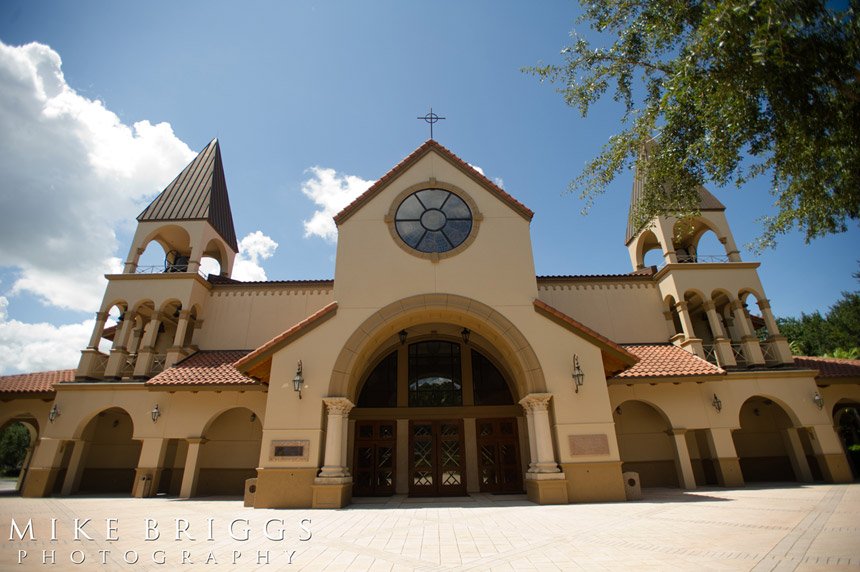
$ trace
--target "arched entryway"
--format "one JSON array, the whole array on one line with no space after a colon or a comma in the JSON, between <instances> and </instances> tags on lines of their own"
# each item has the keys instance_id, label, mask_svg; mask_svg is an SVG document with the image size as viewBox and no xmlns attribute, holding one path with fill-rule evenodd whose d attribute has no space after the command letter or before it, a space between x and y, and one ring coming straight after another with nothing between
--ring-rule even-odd
<instances>
[{"instance_id":1,"label":"arched entryway","mask_svg":"<svg viewBox=\"0 0 860 572\"><path fill-rule=\"evenodd\" d=\"M817 469L817 464L810 465L810 459L815 463L806 431L795 426L786 410L777 402L765 396L755 396L746 400L741 407L739 416L740 428L732 433L743 476L745 482L766 482L795 481L808 482L813 480L813 474Z\"/></svg>"},{"instance_id":2,"label":"arched entryway","mask_svg":"<svg viewBox=\"0 0 860 572\"><path fill-rule=\"evenodd\" d=\"M76 474L66 475L66 479L73 479L63 487L66 494L78 493L97 494L106 493L127 495L131 494L141 449L141 442L133 439L134 428L132 419L126 411L120 408L110 408L95 415L86 425L81 435L81 440L75 444L74 451L70 446L69 451L72 459L71 469ZM79 463L74 462L74 457L79 457Z\"/></svg>"},{"instance_id":3,"label":"arched entryway","mask_svg":"<svg viewBox=\"0 0 860 572\"><path fill-rule=\"evenodd\" d=\"M837 403L833 410L834 427L840 439L854 479L860 479L860 403L844 400Z\"/></svg>"},{"instance_id":4,"label":"arched entryway","mask_svg":"<svg viewBox=\"0 0 860 572\"><path fill-rule=\"evenodd\" d=\"M622 403L614 409L613 416L622 464L622 472L632 471L639 474L640 483L643 488L656 487L680 487L683 479L679 478L675 444L671 431L671 424L664 414L651 405L642 401L630 400Z\"/></svg>"},{"instance_id":5,"label":"arched entryway","mask_svg":"<svg viewBox=\"0 0 860 572\"><path fill-rule=\"evenodd\" d=\"M354 496L383 496L397 493L415 496L456 496L474 492L503 493L523 493L525 423L510 374L488 340L459 325L435 323L411 327L384 343L366 368L354 398L356 406L350 413L350 461Z\"/></svg>"},{"instance_id":6,"label":"arched entryway","mask_svg":"<svg viewBox=\"0 0 860 572\"><path fill-rule=\"evenodd\" d=\"M18 493L22 490L34 449L38 441L38 424L34 417L27 415L20 415L4 423L0 428L0 446L2 446L2 459L0 459L0 469L3 477L16 477L14 493Z\"/></svg>"},{"instance_id":7,"label":"arched entryway","mask_svg":"<svg viewBox=\"0 0 860 572\"><path fill-rule=\"evenodd\" d=\"M223 412L213 419L204 432L205 443L200 447L198 466L199 472L195 496L243 496L246 479L256 477L256 469L259 463L262 435L262 424L255 412L243 407L236 407Z\"/></svg>"}]
</instances>

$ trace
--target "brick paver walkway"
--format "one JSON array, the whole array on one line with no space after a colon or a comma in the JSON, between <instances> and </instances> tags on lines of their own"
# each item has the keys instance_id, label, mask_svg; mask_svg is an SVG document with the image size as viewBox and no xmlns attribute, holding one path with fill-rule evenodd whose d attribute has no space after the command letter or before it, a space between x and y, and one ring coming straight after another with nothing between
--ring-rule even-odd
<instances>
[{"instance_id":1,"label":"brick paver walkway","mask_svg":"<svg viewBox=\"0 0 860 572\"><path fill-rule=\"evenodd\" d=\"M240 499L123 499L99 497L32 499L0 497L1 533L0 570L329 570L671 570L860 570L860 485L839 485L750 487L734 490L711 488L689 492L659 489L645 490L645 500L625 503L536 506L521 496L476 495L463 499L422 501L400 497L362 500L343 510L257 510L244 508ZM35 540L8 540L12 518L22 531L30 518ZM92 519L81 528L93 539L74 540L74 519ZM146 541L147 518L157 522L158 540ZM57 540L51 541L51 518L57 519ZM52 550L57 565L43 564L43 557L50 563ZM18 566L19 549L27 552ZM182 530L177 541L177 519Z\"/></svg>"}]
</instances>

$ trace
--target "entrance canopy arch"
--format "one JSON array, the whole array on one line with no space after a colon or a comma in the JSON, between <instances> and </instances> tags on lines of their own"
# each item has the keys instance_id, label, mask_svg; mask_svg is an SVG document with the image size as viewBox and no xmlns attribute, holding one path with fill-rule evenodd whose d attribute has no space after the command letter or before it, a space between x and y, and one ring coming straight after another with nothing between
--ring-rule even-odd
<instances>
[{"instance_id":1,"label":"entrance canopy arch","mask_svg":"<svg viewBox=\"0 0 860 572\"><path fill-rule=\"evenodd\" d=\"M329 395L346 397L355 402L364 375L373 361L380 358L380 348L389 348L398 337L398 333L429 323L449 324L469 330L472 335L490 341L498 359L506 366L516 393L521 396L531 393L546 391L546 382L535 352L522 334L511 321L490 307L473 299L451 294L435 294L409 297L390 304L376 312L362 323L350 337L336 360L329 386Z\"/></svg>"}]
</instances>

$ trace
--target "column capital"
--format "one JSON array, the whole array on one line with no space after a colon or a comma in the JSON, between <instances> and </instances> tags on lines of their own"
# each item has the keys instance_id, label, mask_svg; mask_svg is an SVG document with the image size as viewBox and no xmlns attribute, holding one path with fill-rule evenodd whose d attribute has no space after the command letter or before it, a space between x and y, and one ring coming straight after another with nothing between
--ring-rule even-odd
<instances>
[{"instance_id":1,"label":"column capital","mask_svg":"<svg viewBox=\"0 0 860 572\"><path fill-rule=\"evenodd\" d=\"M730 305L732 309L733 310L737 311L738 310L742 310L744 309L743 304L740 299L733 299Z\"/></svg>"},{"instance_id":2,"label":"column capital","mask_svg":"<svg viewBox=\"0 0 860 572\"><path fill-rule=\"evenodd\" d=\"M109 311L98 311L100 312L96 312L96 321L106 321L109 315Z\"/></svg>"},{"instance_id":3,"label":"column capital","mask_svg":"<svg viewBox=\"0 0 860 572\"><path fill-rule=\"evenodd\" d=\"M705 311L710 311L715 310L715 305L713 301L709 299L705 300L704 299L702 306Z\"/></svg>"},{"instance_id":4,"label":"column capital","mask_svg":"<svg viewBox=\"0 0 860 572\"><path fill-rule=\"evenodd\" d=\"M688 304L686 301L682 300L677 302L676 302L675 306L678 311L681 312L686 312L688 308Z\"/></svg>"},{"instance_id":5,"label":"column capital","mask_svg":"<svg viewBox=\"0 0 860 572\"><path fill-rule=\"evenodd\" d=\"M209 440L202 436L200 437L196 437L186 438L186 441L190 444L199 444L201 445L207 443L208 441Z\"/></svg>"},{"instance_id":6,"label":"column capital","mask_svg":"<svg viewBox=\"0 0 860 572\"><path fill-rule=\"evenodd\" d=\"M769 299L760 299L762 300L757 300L757 304L761 310L769 309L771 308Z\"/></svg>"},{"instance_id":7,"label":"column capital","mask_svg":"<svg viewBox=\"0 0 860 572\"><path fill-rule=\"evenodd\" d=\"M349 399L341 397L331 397L322 399L326 407L326 410L329 415L347 415L355 406Z\"/></svg>"},{"instance_id":8,"label":"column capital","mask_svg":"<svg viewBox=\"0 0 860 572\"><path fill-rule=\"evenodd\" d=\"M673 436L681 435L681 436L685 435L688 430L688 429L684 428L680 428L672 427L666 431L667 434Z\"/></svg>"},{"instance_id":9,"label":"column capital","mask_svg":"<svg viewBox=\"0 0 860 572\"><path fill-rule=\"evenodd\" d=\"M527 395L518 402L524 409L534 411L546 411L553 394L549 393L533 393Z\"/></svg>"},{"instance_id":10,"label":"column capital","mask_svg":"<svg viewBox=\"0 0 860 572\"><path fill-rule=\"evenodd\" d=\"M183 320L181 319L186 319L186 320L190 317L191 313L191 309L184 309L180 311L178 319Z\"/></svg>"},{"instance_id":11,"label":"column capital","mask_svg":"<svg viewBox=\"0 0 860 572\"><path fill-rule=\"evenodd\" d=\"M673 320L673 313L670 311L672 310L667 310L663 312L663 315L666 320L669 321Z\"/></svg>"}]
</instances>

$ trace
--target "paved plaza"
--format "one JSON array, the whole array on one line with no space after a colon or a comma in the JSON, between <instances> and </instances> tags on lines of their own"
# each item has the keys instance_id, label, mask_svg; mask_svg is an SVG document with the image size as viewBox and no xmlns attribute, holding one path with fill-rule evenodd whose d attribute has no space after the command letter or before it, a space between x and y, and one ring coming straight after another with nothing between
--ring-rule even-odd
<instances>
[{"instance_id":1,"label":"paved plaza","mask_svg":"<svg viewBox=\"0 0 860 572\"><path fill-rule=\"evenodd\" d=\"M419 500L402 497L361 500L342 510L256 510L243 507L241 499L136 499L93 497L28 499L11 496L0 497L3 539L0 570L381 570L721 570L860 570L860 485L754 486L733 490L710 488L691 491L647 489L643 500L625 503L536 506L521 496L474 495L468 498ZM74 540L74 518L80 519L80 540ZM52 541L51 519L56 519L56 540ZM11 519L26 538L20 541Z\"/></svg>"}]
</instances>

